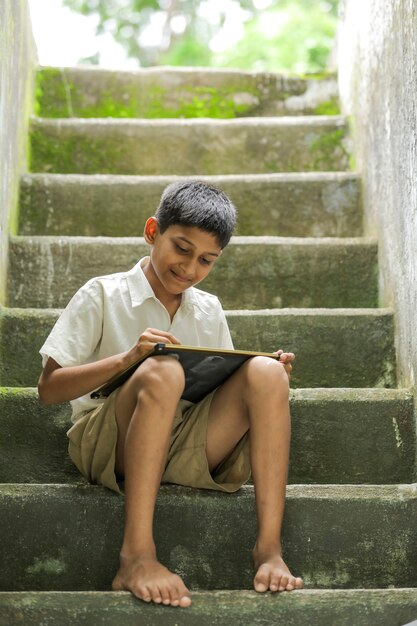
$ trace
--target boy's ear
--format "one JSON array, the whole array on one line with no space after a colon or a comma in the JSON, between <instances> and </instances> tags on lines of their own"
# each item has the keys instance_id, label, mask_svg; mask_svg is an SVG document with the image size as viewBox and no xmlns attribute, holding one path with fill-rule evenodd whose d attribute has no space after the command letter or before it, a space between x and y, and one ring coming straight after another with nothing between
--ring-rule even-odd
<instances>
[{"instance_id":1,"label":"boy's ear","mask_svg":"<svg viewBox=\"0 0 417 626\"><path fill-rule=\"evenodd\" d=\"M144 229L144 236L146 243L152 245L155 241L156 236L159 232L159 226L158 222L155 217L151 217L147 219Z\"/></svg>"}]
</instances>

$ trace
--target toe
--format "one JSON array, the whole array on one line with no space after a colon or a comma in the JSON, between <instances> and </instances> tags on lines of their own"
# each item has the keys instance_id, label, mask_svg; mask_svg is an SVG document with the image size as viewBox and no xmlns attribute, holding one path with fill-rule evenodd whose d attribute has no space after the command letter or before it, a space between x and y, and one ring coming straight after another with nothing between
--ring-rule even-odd
<instances>
[{"instance_id":1,"label":"toe","mask_svg":"<svg viewBox=\"0 0 417 626\"><path fill-rule=\"evenodd\" d=\"M296 578L295 579L295 587L296 589L300 589L304 587L304 583L302 578L298 577Z\"/></svg>"},{"instance_id":2,"label":"toe","mask_svg":"<svg viewBox=\"0 0 417 626\"><path fill-rule=\"evenodd\" d=\"M150 593L148 592L146 592L142 595L138 597L145 602L152 602L152 597Z\"/></svg>"},{"instance_id":3,"label":"toe","mask_svg":"<svg viewBox=\"0 0 417 626\"><path fill-rule=\"evenodd\" d=\"M145 586L141 586L140 588L139 586L137 593L135 593L136 596L142 600L148 603L152 601L152 595L150 590Z\"/></svg>"},{"instance_id":4,"label":"toe","mask_svg":"<svg viewBox=\"0 0 417 626\"><path fill-rule=\"evenodd\" d=\"M181 578L177 577L176 583L173 589L171 589L171 606L179 606L183 608L189 607L191 603L190 594L188 589L184 584Z\"/></svg>"},{"instance_id":5,"label":"toe","mask_svg":"<svg viewBox=\"0 0 417 626\"><path fill-rule=\"evenodd\" d=\"M171 599L171 597L169 589L166 587L161 587L163 586L160 587L162 603L165 605L169 605L172 604Z\"/></svg>"},{"instance_id":6,"label":"toe","mask_svg":"<svg viewBox=\"0 0 417 626\"><path fill-rule=\"evenodd\" d=\"M181 595L176 587L174 587L169 589L168 594L168 601L165 603L175 607L179 606L180 603Z\"/></svg>"},{"instance_id":7,"label":"toe","mask_svg":"<svg viewBox=\"0 0 417 626\"><path fill-rule=\"evenodd\" d=\"M270 577L268 568L264 566L261 566L258 571L254 579L254 585L255 591L263 593L267 591L269 587L270 581Z\"/></svg>"},{"instance_id":8,"label":"toe","mask_svg":"<svg viewBox=\"0 0 417 626\"><path fill-rule=\"evenodd\" d=\"M269 587L270 592L274 592L278 591L280 583L280 577L276 575L272 575Z\"/></svg>"},{"instance_id":9,"label":"toe","mask_svg":"<svg viewBox=\"0 0 417 626\"><path fill-rule=\"evenodd\" d=\"M162 593L159 587L155 586L150 589L151 593L151 598L153 602L157 604L161 604L162 602Z\"/></svg>"},{"instance_id":10,"label":"toe","mask_svg":"<svg viewBox=\"0 0 417 626\"><path fill-rule=\"evenodd\" d=\"M283 577L282 575L279 584L279 591L284 591L286 588L289 581L288 577L284 575Z\"/></svg>"},{"instance_id":11,"label":"toe","mask_svg":"<svg viewBox=\"0 0 417 626\"><path fill-rule=\"evenodd\" d=\"M191 604L191 600L189 596L188 595L184 595L180 598L179 605L180 607L185 608L189 607Z\"/></svg>"}]
</instances>

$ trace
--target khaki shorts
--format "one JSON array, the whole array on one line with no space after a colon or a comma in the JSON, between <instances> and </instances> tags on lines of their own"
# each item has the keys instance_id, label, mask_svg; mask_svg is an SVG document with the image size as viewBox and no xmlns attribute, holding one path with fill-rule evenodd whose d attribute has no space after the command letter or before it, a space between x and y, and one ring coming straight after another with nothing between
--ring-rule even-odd
<instances>
[{"instance_id":1,"label":"khaki shorts","mask_svg":"<svg viewBox=\"0 0 417 626\"><path fill-rule=\"evenodd\" d=\"M210 474L206 454L206 442L207 422L211 403L215 390L201 401L195 404L182 399L178 404L174 420L167 460L161 482L231 492L238 490L250 477L249 448L248 433L241 439L228 457ZM82 414L68 432L70 457L84 477L92 483L102 485L122 494L115 472L115 460L118 431L115 414L115 405L119 389L111 394L101 405Z\"/></svg>"}]
</instances>

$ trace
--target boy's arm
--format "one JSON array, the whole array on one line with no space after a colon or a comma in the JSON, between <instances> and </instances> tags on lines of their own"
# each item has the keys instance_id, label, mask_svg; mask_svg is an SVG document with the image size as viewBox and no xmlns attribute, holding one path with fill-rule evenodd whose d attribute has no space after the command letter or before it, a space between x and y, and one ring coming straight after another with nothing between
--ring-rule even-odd
<instances>
[{"instance_id":1,"label":"boy's arm","mask_svg":"<svg viewBox=\"0 0 417 626\"><path fill-rule=\"evenodd\" d=\"M179 344L180 342L172 334L149 327L140 337L138 341L130 350L92 363L63 367L58 364L53 358L49 357L38 382L38 389L40 401L44 404L59 403L72 400L88 393L105 383L108 379L121 372L135 362L148 351L158 342Z\"/></svg>"}]
</instances>

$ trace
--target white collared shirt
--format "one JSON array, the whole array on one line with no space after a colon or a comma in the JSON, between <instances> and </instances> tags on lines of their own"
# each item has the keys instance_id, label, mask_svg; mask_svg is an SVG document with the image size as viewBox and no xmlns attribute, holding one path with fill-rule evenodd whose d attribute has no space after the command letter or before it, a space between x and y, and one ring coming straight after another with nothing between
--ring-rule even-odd
<instances>
[{"instance_id":1,"label":"white collared shirt","mask_svg":"<svg viewBox=\"0 0 417 626\"><path fill-rule=\"evenodd\" d=\"M233 345L225 315L217 297L193 287L188 289L183 293L182 302L172 321L165 307L156 297L142 269L142 265L148 261L147 256L127 272L93 278L78 290L60 316L40 351L43 367L50 356L62 367L85 364L127 351L137 342L141 334L149 327L172 333L182 344L206 347L233 349ZM71 402L73 411L72 420L76 421L77 414L95 407L103 401L93 400L88 394Z\"/></svg>"}]
</instances>

